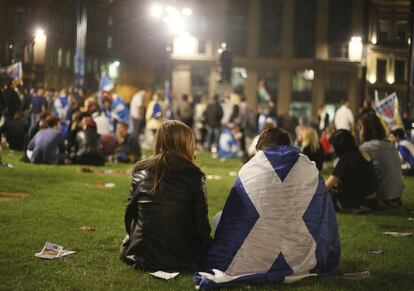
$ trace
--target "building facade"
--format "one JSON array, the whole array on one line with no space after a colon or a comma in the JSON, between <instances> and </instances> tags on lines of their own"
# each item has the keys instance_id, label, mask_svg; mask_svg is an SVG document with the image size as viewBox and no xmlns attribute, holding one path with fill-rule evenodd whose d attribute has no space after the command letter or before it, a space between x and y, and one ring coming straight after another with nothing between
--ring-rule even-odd
<instances>
[{"instance_id":1,"label":"building facade","mask_svg":"<svg viewBox=\"0 0 414 291\"><path fill-rule=\"evenodd\" d=\"M24 81L25 85L30 87L43 86L47 88L60 88L74 85L74 61L76 42L76 1L68 0L0 0L0 66L6 66L19 61L23 61ZM132 19L139 18L139 7L132 0L85 0L87 12L87 22L85 72L85 87L91 91L96 91L103 66L107 68L112 64L116 64L111 73L119 86L132 92L138 87L145 87L150 85L153 78L150 59L146 53L139 50L140 30L144 30L142 24L132 28L128 26ZM43 29L44 35L40 38L35 34L38 29Z\"/></svg>"},{"instance_id":2,"label":"building facade","mask_svg":"<svg viewBox=\"0 0 414 291\"><path fill-rule=\"evenodd\" d=\"M403 95L407 77L409 1L343 0L218 0L209 2L209 7L203 7L201 3L196 8L203 17L197 17L197 24L186 41L194 49L181 50L180 37L176 38L171 56L173 89L176 96L185 93L211 95L220 91L221 85L217 84L217 50L222 42L227 43L233 54L233 71L232 88L246 97L251 106L257 106L257 87L260 80L265 81L267 89L275 103L278 115L293 114L305 114L312 116L321 105L326 105L331 112L344 99L348 99L355 113L365 97L374 98L375 90L390 93L394 90ZM374 80L372 76L379 70L383 70L383 62L377 63L376 59L386 59L385 79ZM384 31L379 41L378 33L382 30L383 17L387 17L387 46L383 43ZM204 22L209 27L202 30ZM376 44L372 41L377 36Z\"/></svg>"}]
</instances>

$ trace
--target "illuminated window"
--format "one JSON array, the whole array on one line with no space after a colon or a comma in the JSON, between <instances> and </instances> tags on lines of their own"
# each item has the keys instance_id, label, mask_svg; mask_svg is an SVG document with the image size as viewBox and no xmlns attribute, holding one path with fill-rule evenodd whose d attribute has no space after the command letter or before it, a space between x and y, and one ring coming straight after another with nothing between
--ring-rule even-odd
<instances>
[{"instance_id":1,"label":"illuminated window","mask_svg":"<svg viewBox=\"0 0 414 291\"><path fill-rule=\"evenodd\" d=\"M58 67L61 67L62 66L63 56L63 49L61 48L59 48L57 52L57 63Z\"/></svg>"},{"instance_id":2,"label":"illuminated window","mask_svg":"<svg viewBox=\"0 0 414 291\"><path fill-rule=\"evenodd\" d=\"M386 67L387 61L384 59L377 59L377 81L380 82L385 82L386 78Z\"/></svg>"},{"instance_id":3,"label":"illuminated window","mask_svg":"<svg viewBox=\"0 0 414 291\"><path fill-rule=\"evenodd\" d=\"M404 83L406 79L405 76L405 72L406 62L403 60L395 60L395 82L398 83Z\"/></svg>"},{"instance_id":4,"label":"illuminated window","mask_svg":"<svg viewBox=\"0 0 414 291\"><path fill-rule=\"evenodd\" d=\"M108 36L107 39L107 49L110 50L112 49L113 41L113 40L112 36Z\"/></svg>"}]
</instances>

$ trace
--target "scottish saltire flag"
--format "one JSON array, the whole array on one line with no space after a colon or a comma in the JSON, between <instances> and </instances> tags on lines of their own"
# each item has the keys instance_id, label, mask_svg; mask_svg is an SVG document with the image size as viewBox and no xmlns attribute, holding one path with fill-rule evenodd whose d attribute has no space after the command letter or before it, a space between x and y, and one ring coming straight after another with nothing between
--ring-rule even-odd
<instances>
[{"instance_id":1,"label":"scottish saltire flag","mask_svg":"<svg viewBox=\"0 0 414 291\"><path fill-rule=\"evenodd\" d=\"M21 81L22 83L23 79L23 75L22 62L18 62L6 67L0 68L0 72L8 74L13 80Z\"/></svg>"},{"instance_id":2,"label":"scottish saltire flag","mask_svg":"<svg viewBox=\"0 0 414 291\"><path fill-rule=\"evenodd\" d=\"M397 147L401 159L403 164L402 163L402 168L405 169L414 169L414 144L409 141L404 139L400 141Z\"/></svg>"},{"instance_id":3,"label":"scottish saltire flag","mask_svg":"<svg viewBox=\"0 0 414 291\"><path fill-rule=\"evenodd\" d=\"M380 119L383 121L389 130L392 130L403 127L402 124L401 117L399 111L399 106L398 99L396 93L393 93L388 96L380 101L376 97L375 104L375 110Z\"/></svg>"},{"instance_id":4,"label":"scottish saltire flag","mask_svg":"<svg viewBox=\"0 0 414 291\"><path fill-rule=\"evenodd\" d=\"M219 157L224 158L231 158L236 156L239 150L238 142L232 133L231 129L225 127L220 135L218 149L218 153Z\"/></svg>"},{"instance_id":5,"label":"scottish saltire flag","mask_svg":"<svg viewBox=\"0 0 414 291\"><path fill-rule=\"evenodd\" d=\"M112 119L118 122L124 122L128 124L129 122L129 109L128 107L121 97L115 94L113 94L113 98L111 110L111 115Z\"/></svg>"},{"instance_id":6,"label":"scottish saltire flag","mask_svg":"<svg viewBox=\"0 0 414 291\"><path fill-rule=\"evenodd\" d=\"M207 255L206 262L206 272L200 272L195 275L196 284L202 289L245 283L269 282L278 283L290 283L309 276L323 276L335 274L338 268L340 253L340 245L335 213L328 191L315 165L296 148L288 146L280 146L259 151L250 161L243 166L225 204L221 218L217 228L213 244Z\"/></svg>"}]
</instances>

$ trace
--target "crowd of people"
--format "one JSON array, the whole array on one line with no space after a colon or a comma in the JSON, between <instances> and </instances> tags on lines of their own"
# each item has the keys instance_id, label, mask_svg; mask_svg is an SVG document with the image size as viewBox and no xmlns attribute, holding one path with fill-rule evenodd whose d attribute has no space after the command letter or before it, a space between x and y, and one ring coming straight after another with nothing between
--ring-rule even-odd
<instances>
[{"instance_id":1,"label":"crowd of people","mask_svg":"<svg viewBox=\"0 0 414 291\"><path fill-rule=\"evenodd\" d=\"M412 174L414 167L414 147L403 128L395 129L388 134L386 128L369 101L365 102L358 115L354 116L345 100L332 119L322 106L313 123L298 119L277 117L273 102L256 111L249 106L244 98L229 96L221 100L219 96L195 98L185 94L174 104L168 104L161 92L155 92L150 99L146 90L139 90L128 105L112 88L107 88L95 96L86 97L83 91L70 88L57 91L43 90L18 90L9 84L0 93L0 108L2 123L0 130L11 150L24 151L24 161L36 164L60 164L103 165L107 162L136 163L125 218L126 237L121 247L121 259L139 269L169 271L214 269L219 272L196 274L199 286L208 288L218 283L249 280L254 272L256 281L283 281L287 275L302 278L315 269L320 276L336 273L339 262L339 238L334 211L351 211L355 213L399 207L404 186L403 174ZM195 163L195 151L207 151L221 158L239 157L245 162L223 209L213 227L216 233L213 241L207 214L207 198L204 173ZM291 250L284 250L285 262L280 265L267 255L279 242L266 234L250 239L249 233L257 218L257 210L261 214L263 227L273 227L272 234L289 227L291 243L303 252L299 255ZM152 156L142 160L141 147L153 146ZM311 226L313 241L306 227L300 227L302 220ZM299 211L304 213L294 224L292 217ZM321 177L322 170L330 176L325 182ZM334 161L331 173L326 161ZM281 213L277 217L271 214L276 210ZM309 239L295 240L295 235Z\"/></svg>"}]
</instances>

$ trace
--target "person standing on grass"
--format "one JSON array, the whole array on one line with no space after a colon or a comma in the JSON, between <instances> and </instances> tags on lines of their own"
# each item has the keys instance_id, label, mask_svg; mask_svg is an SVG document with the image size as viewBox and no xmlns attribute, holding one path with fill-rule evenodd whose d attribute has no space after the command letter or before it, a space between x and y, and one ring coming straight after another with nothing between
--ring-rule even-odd
<instances>
[{"instance_id":1,"label":"person standing on grass","mask_svg":"<svg viewBox=\"0 0 414 291\"><path fill-rule=\"evenodd\" d=\"M335 114L334 123L336 129L345 129L351 131L352 131L354 123L354 117L352 112L350 108L349 107L349 101L347 100L343 100L341 105L338 109Z\"/></svg>"},{"instance_id":2,"label":"person standing on grass","mask_svg":"<svg viewBox=\"0 0 414 291\"><path fill-rule=\"evenodd\" d=\"M205 175L195 163L195 138L192 130L186 125L179 121L173 120L162 123L157 131L153 154L150 158L139 162L133 170L131 188L125 215L125 226L127 234L121 248L121 259L138 269L147 270L180 271L195 271L203 265L206 252L210 244L210 226L208 220L207 198L205 188Z\"/></svg>"}]
</instances>

